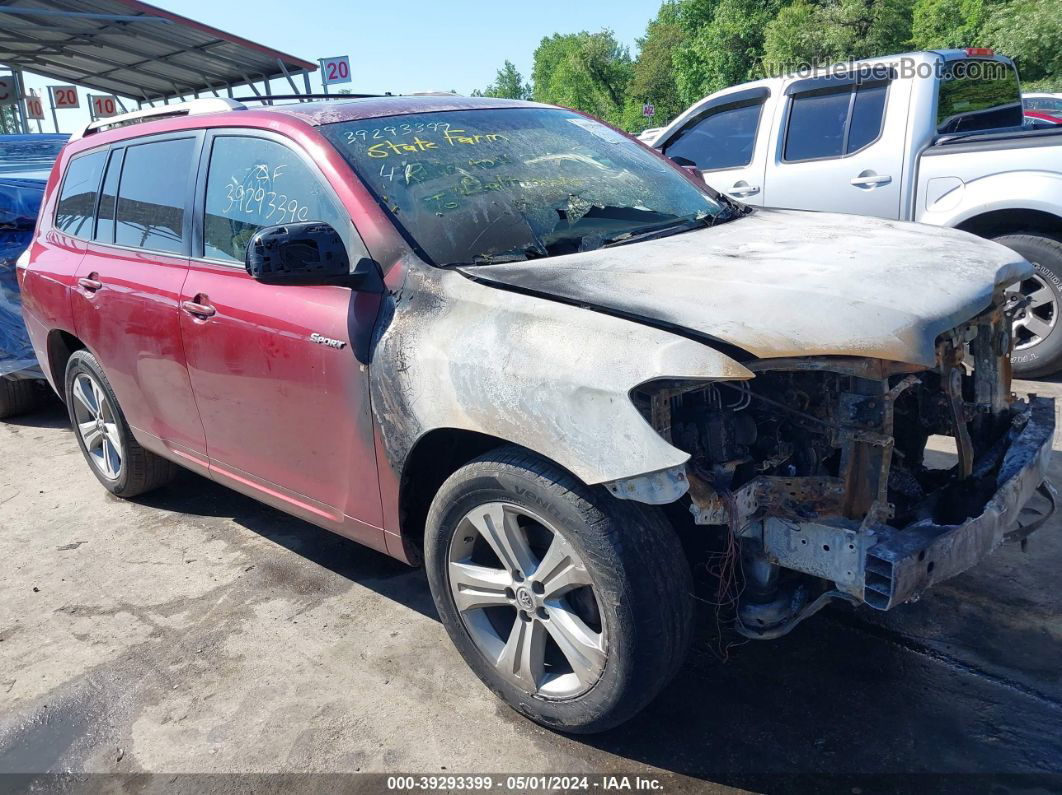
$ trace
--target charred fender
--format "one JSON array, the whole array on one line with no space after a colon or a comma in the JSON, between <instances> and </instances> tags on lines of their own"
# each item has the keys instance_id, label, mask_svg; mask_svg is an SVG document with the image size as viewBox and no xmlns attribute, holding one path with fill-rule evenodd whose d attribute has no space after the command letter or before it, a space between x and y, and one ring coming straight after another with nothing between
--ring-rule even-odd
<instances>
[{"instance_id":1,"label":"charred fender","mask_svg":"<svg viewBox=\"0 0 1062 795\"><path fill-rule=\"evenodd\" d=\"M433 429L452 428L488 434L543 454L591 485L618 481L682 467L690 456L658 435L632 402L631 391L640 384L660 378L739 381L753 378L753 373L738 362L705 345L656 328L601 313L481 285L457 272L412 265L381 319L370 369L372 403L389 461L398 474L417 439Z\"/></svg>"}]
</instances>

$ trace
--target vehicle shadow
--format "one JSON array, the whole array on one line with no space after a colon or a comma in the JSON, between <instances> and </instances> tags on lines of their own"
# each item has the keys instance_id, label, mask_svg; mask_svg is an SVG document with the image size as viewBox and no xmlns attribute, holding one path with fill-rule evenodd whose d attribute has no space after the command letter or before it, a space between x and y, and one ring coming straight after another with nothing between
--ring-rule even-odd
<instances>
[{"instance_id":1,"label":"vehicle shadow","mask_svg":"<svg viewBox=\"0 0 1062 795\"><path fill-rule=\"evenodd\" d=\"M365 546L265 505L187 470L181 470L176 480L170 485L137 498L136 502L144 506L188 515L226 518L305 559L437 621L437 615L423 572Z\"/></svg>"},{"instance_id":2,"label":"vehicle shadow","mask_svg":"<svg viewBox=\"0 0 1062 795\"><path fill-rule=\"evenodd\" d=\"M422 570L413 568L374 550L265 505L182 468L173 484L136 498L134 502L144 506L188 515L226 518L312 562L379 593L436 621L437 614ZM69 428L69 420L64 404L53 396L49 396L48 403L36 411L4 420L5 424L23 428Z\"/></svg>"}]
</instances>

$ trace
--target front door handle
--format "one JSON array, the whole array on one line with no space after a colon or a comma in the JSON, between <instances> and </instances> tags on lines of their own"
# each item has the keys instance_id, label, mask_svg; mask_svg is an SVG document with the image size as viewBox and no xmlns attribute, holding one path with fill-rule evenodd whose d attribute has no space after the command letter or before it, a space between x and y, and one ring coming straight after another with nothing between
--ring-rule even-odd
<instances>
[{"instance_id":1,"label":"front door handle","mask_svg":"<svg viewBox=\"0 0 1062 795\"><path fill-rule=\"evenodd\" d=\"M892 177L888 175L866 174L860 174L850 180L850 184L857 187L868 188L884 185L891 183Z\"/></svg>"},{"instance_id":2,"label":"front door handle","mask_svg":"<svg viewBox=\"0 0 1062 795\"><path fill-rule=\"evenodd\" d=\"M747 183L743 181L739 181L734 184L728 192L731 195L735 197L742 198L760 193L760 186L751 186Z\"/></svg>"},{"instance_id":3,"label":"front door handle","mask_svg":"<svg viewBox=\"0 0 1062 795\"><path fill-rule=\"evenodd\" d=\"M183 311L197 319L203 320L211 317L216 314L216 308L211 305L192 300L181 302L181 307ZM195 298L201 298L199 295Z\"/></svg>"},{"instance_id":4,"label":"front door handle","mask_svg":"<svg viewBox=\"0 0 1062 795\"><path fill-rule=\"evenodd\" d=\"M78 285L88 292L93 293L103 288L103 283L95 278L99 274L93 273L88 277L82 277L78 279Z\"/></svg>"}]
</instances>

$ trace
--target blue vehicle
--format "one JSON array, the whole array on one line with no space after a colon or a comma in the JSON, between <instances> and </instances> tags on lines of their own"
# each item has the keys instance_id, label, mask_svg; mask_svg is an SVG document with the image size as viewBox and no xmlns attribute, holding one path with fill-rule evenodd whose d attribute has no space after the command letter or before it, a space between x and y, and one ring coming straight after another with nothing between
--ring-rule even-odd
<instances>
[{"instance_id":1,"label":"blue vehicle","mask_svg":"<svg viewBox=\"0 0 1062 795\"><path fill-rule=\"evenodd\" d=\"M23 323L15 266L16 261L31 240L44 189L53 164L69 136L61 134L38 134L34 135L0 135L0 418L22 413L34 407L42 393L43 374L35 357Z\"/></svg>"}]
</instances>

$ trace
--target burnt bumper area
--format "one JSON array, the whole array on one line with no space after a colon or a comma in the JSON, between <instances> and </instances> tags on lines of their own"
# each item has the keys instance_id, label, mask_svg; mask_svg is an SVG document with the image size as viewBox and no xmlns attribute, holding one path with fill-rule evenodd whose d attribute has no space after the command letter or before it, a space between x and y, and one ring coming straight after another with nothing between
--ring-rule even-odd
<instances>
[{"instance_id":1,"label":"burnt bumper area","mask_svg":"<svg viewBox=\"0 0 1062 795\"><path fill-rule=\"evenodd\" d=\"M780 636L833 599L885 610L919 597L927 588L972 567L1004 541L1024 538L1054 510L1053 489L1045 482L1055 425L1054 400L1036 397L1021 401L1010 391L1010 326L998 303L992 310L938 338L936 366L931 368L864 358L834 357L759 361L748 365L756 377L745 382L658 383L635 395L646 417L665 438L692 455L687 467L689 509L695 523L720 533L736 573L737 629L752 638ZM955 466L940 468L926 464L927 443L931 437L947 437L955 452ZM1029 516L1036 493L1046 496L1038 519Z\"/></svg>"},{"instance_id":2,"label":"burnt bumper area","mask_svg":"<svg viewBox=\"0 0 1062 795\"><path fill-rule=\"evenodd\" d=\"M956 525L942 525L927 519L897 529L881 523L873 528L875 543L867 550L863 569L863 599L869 606L883 610L916 598L927 588L971 568L1012 535L1023 536L1019 513L1039 489L1053 506L1053 490L1044 483L1050 460L1055 423L1054 400L1034 396L1014 414L1013 425L1007 434L1004 454L995 476L996 490L980 514ZM1046 516L1042 514L1029 522L1039 525Z\"/></svg>"}]
</instances>

